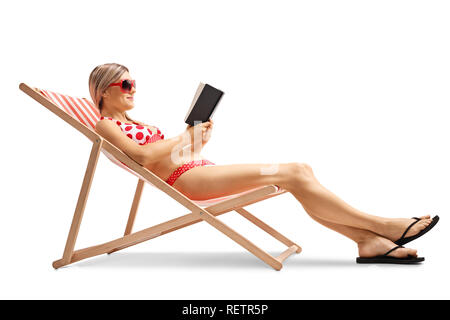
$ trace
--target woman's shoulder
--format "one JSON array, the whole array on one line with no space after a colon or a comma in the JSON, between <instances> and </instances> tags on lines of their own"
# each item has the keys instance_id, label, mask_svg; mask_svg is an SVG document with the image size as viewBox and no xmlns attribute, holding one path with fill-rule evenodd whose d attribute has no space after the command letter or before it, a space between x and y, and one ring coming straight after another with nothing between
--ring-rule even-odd
<instances>
[{"instance_id":1,"label":"woman's shoulder","mask_svg":"<svg viewBox=\"0 0 450 320\"><path fill-rule=\"evenodd\" d=\"M99 134L100 133L111 130L111 129L114 131L116 130L111 128L118 128L117 127L121 128L121 123L118 121L110 117L101 117L97 122L95 126L95 132L96 130Z\"/></svg>"}]
</instances>

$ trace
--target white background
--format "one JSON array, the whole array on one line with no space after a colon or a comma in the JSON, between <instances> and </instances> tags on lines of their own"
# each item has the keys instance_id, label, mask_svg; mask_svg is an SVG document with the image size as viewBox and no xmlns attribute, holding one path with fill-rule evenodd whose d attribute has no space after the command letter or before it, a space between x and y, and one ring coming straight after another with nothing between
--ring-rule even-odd
<instances>
[{"instance_id":1,"label":"white background","mask_svg":"<svg viewBox=\"0 0 450 320\"><path fill-rule=\"evenodd\" d=\"M2 142L0 240L0 298L240 299L330 299L334 298L415 299L450 298L448 266L450 155L449 149L450 65L450 4L446 1L105 1L7 1L0 12L1 48L1 136ZM287 194L249 206L248 210L302 246L303 253L290 257L278 273L206 223L197 224L111 255L91 258L55 271L50 264L61 257L92 144L77 131L19 90L19 82L75 96L89 97L87 76L96 65L114 61L126 65L137 82L136 107L129 116L159 127L168 138L181 133L185 127L183 120L200 80L225 91L225 96L214 116L215 128L203 154L216 164L302 162L310 164L321 183L356 208L372 214L389 217L407 217L438 213L442 220L432 232L407 246L417 248L426 261L420 266L367 266L355 264L356 244L312 221L292 195ZM99 160L76 247L81 248L118 238L123 232L138 179L113 164L102 154ZM135 231L184 214L188 211L158 190L146 184L135 225ZM234 213L219 218L274 255L285 248Z\"/></svg>"}]
</instances>

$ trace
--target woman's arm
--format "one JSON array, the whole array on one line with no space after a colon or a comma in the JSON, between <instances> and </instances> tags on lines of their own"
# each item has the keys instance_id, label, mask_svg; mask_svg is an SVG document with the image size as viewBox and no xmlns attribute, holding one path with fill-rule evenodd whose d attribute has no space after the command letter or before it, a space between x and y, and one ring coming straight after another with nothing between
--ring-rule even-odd
<instances>
[{"instance_id":1,"label":"woman's arm","mask_svg":"<svg viewBox=\"0 0 450 320\"><path fill-rule=\"evenodd\" d=\"M203 149L204 145L209 141L213 127L213 122L210 118L207 122L201 123L197 125L198 127L197 131L190 125L187 126L186 131L190 132L190 134L194 135L194 133L198 134L196 142L196 145L194 145L194 139L192 139L191 150L192 151L199 148L201 149L199 150Z\"/></svg>"},{"instance_id":2,"label":"woman's arm","mask_svg":"<svg viewBox=\"0 0 450 320\"><path fill-rule=\"evenodd\" d=\"M188 126L185 132L173 138L161 140L146 145L140 146L144 150L143 161L143 165L150 164L170 155L172 151L179 152L185 147L189 145L191 146L191 151L195 151L194 146L194 140L199 148L202 149L209 139L211 134L213 124L211 119L210 121L198 124L195 126ZM198 130L199 135L196 142L194 139L194 130Z\"/></svg>"},{"instance_id":3,"label":"woman's arm","mask_svg":"<svg viewBox=\"0 0 450 320\"><path fill-rule=\"evenodd\" d=\"M181 135L168 139L158 141L144 145L140 145L126 136L118 126L114 122L107 120L101 120L97 122L95 129L98 133L138 163L144 166L155 162L171 153L174 147L181 143L190 144Z\"/></svg>"},{"instance_id":4,"label":"woman's arm","mask_svg":"<svg viewBox=\"0 0 450 320\"><path fill-rule=\"evenodd\" d=\"M176 150L180 150L189 145L194 145L194 129L199 126L198 130L202 132L212 125L208 122L199 124L195 126L191 127L181 134L173 138L161 140L144 145L140 145L128 138L114 122L105 119L97 122L95 129L96 131L110 142L117 147L134 160L143 166L154 163L167 156L176 148Z\"/></svg>"},{"instance_id":5,"label":"woman's arm","mask_svg":"<svg viewBox=\"0 0 450 320\"><path fill-rule=\"evenodd\" d=\"M151 143L144 145L138 145L141 150L141 164L144 166L156 162L160 159L166 157L171 154L175 147L180 150L185 146L187 141L183 139L182 135L179 135L172 138L161 140Z\"/></svg>"}]
</instances>

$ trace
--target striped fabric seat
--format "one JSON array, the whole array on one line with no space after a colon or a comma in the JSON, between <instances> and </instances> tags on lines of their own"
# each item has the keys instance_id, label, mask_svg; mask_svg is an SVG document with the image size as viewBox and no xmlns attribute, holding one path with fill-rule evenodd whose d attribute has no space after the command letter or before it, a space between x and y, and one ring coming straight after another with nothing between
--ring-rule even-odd
<instances>
[{"instance_id":1,"label":"striped fabric seat","mask_svg":"<svg viewBox=\"0 0 450 320\"><path fill-rule=\"evenodd\" d=\"M39 92L68 114L90 129L95 131L95 124L99 121L101 116L99 111L95 105L92 102L85 98L79 98L61 94L47 90L35 88L35 90ZM237 194L206 200L191 200L200 206L204 207L243 195L260 188L259 187L254 189L248 190ZM102 151L108 159L123 169L127 171L150 184L150 185L154 186L152 183L140 175L102 148ZM277 186L278 189L276 193L280 193L285 191Z\"/></svg>"},{"instance_id":2,"label":"striped fabric seat","mask_svg":"<svg viewBox=\"0 0 450 320\"><path fill-rule=\"evenodd\" d=\"M96 124L99 120L101 115L99 111L92 102L85 98L79 98L73 97L66 95L61 94L47 90L37 89L38 91L54 103L61 109L74 118L92 130L94 130Z\"/></svg>"},{"instance_id":3,"label":"striped fabric seat","mask_svg":"<svg viewBox=\"0 0 450 320\"><path fill-rule=\"evenodd\" d=\"M100 119L101 115L97 107L92 102L85 98L79 98L61 94L52 91L35 88L35 89L72 117L92 130L95 131L95 125ZM146 181L152 185L152 184L125 164L110 154L105 149L100 150L104 153L107 158L117 165L141 179Z\"/></svg>"}]
</instances>

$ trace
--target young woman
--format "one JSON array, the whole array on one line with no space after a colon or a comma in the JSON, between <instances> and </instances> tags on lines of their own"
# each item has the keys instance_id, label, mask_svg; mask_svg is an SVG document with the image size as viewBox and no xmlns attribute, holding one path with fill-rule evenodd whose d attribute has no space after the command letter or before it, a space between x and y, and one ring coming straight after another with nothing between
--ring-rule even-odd
<instances>
[{"instance_id":1,"label":"young woman","mask_svg":"<svg viewBox=\"0 0 450 320\"><path fill-rule=\"evenodd\" d=\"M99 109L102 116L96 126L96 131L132 158L192 200L200 200L224 196L271 184L276 185L290 192L300 203L311 218L328 228L341 234L356 242L360 256L356 262L369 263L417 263L425 259L417 257L417 250L401 246L429 231L439 221L437 216L432 219L428 215L417 218L386 218L365 213L349 205L323 186L316 178L309 164L295 162L276 164L259 163L251 164L216 165L200 155L201 148L208 142L213 125L213 120L193 126L188 126L184 132L172 138L164 138L164 134L156 127L133 120L127 115L127 111L134 108L134 95L136 91L136 85L127 68L118 64L112 63L98 66L92 71L89 80L90 93L94 103ZM179 152L187 147L193 152Z\"/></svg>"}]
</instances>

